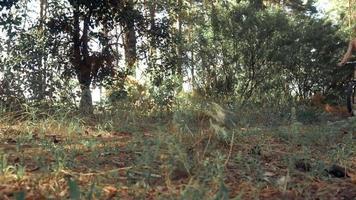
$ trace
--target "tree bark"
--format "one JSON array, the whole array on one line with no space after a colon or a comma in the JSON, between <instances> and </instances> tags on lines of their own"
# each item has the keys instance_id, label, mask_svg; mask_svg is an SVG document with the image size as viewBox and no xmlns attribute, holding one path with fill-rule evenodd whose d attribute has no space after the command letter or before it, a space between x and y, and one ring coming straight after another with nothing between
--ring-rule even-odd
<instances>
[{"instance_id":1,"label":"tree bark","mask_svg":"<svg viewBox=\"0 0 356 200\"><path fill-rule=\"evenodd\" d=\"M81 85L81 96L79 108L80 112L85 115L89 115L93 113L92 95L91 94L90 86L86 85Z\"/></svg>"},{"instance_id":2,"label":"tree bark","mask_svg":"<svg viewBox=\"0 0 356 200\"><path fill-rule=\"evenodd\" d=\"M44 100L45 96L47 77L47 65L44 54L44 49L43 47L41 52L39 56L38 54L39 68L39 72L38 74L39 78L39 82L38 95L36 95L37 100ZM43 39L44 35L44 31L43 26L45 22L47 14L47 10L48 4L47 0L40 0L40 21L39 30L40 34L39 36L41 41Z\"/></svg>"},{"instance_id":3,"label":"tree bark","mask_svg":"<svg viewBox=\"0 0 356 200\"><path fill-rule=\"evenodd\" d=\"M88 44L89 40L88 36L91 13L90 12L85 16L82 34L80 38L80 23L79 8L78 4L74 6L74 15L73 13L74 21L73 44L73 49L71 61L75 69L80 86L81 90L81 97L80 101L79 110L82 114L88 115L93 113L93 106L90 87L92 79L92 65L91 60L89 54L89 48Z\"/></svg>"},{"instance_id":4,"label":"tree bark","mask_svg":"<svg viewBox=\"0 0 356 200\"><path fill-rule=\"evenodd\" d=\"M182 27L182 8L183 4L182 0L177 0L177 5L178 9L177 14L177 26L178 36L177 53L178 58L177 63L177 69L178 75L181 80L183 80L183 61L182 59L183 55L182 38L183 40Z\"/></svg>"},{"instance_id":5,"label":"tree bark","mask_svg":"<svg viewBox=\"0 0 356 200\"><path fill-rule=\"evenodd\" d=\"M124 26L124 41L125 61L126 65L128 74L131 75L135 76L136 72L136 65L137 59L136 46L137 40L135 30L135 23L134 25L135 20L132 15L126 19ZM134 9L134 4L133 0L127 0L126 3L125 7L126 7L128 13L133 13Z\"/></svg>"},{"instance_id":6,"label":"tree bark","mask_svg":"<svg viewBox=\"0 0 356 200\"><path fill-rule=\"evenodd\" d=\"M47 15L47 10L48 4L47 0L40 0L40 28L43 29L43 25L46 17Z\"/></svg>"},{"instance_id":7,"label":"tree bark","mask_svg":"<svg viewBox=\"0 0 356 200\"><path fill-rule=\"evenodd\" d=\"M153 69L156 67L154 67L156 63L156 42L153 36L155 34L156 28L155 20L156 10L156 0L152 0L148 2L149 1L145 0L144 3L145 8L146 12L146 18L148 19L146 25L149 29L150 30L146 36L149 42L148 53L147 60L149 68Z\"/></svg>"}]
</instances>

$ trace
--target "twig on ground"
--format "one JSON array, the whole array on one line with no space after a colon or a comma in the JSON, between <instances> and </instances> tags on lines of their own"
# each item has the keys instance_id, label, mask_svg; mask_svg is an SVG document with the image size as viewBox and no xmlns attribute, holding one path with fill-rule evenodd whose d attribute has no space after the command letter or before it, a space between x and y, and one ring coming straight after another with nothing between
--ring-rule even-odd
<instances>
[{"instance_id":1,"label":"twig on ground","mask_svg":"<svg viewBox=\"0 0 356 200\"><path fill-rule=\"evenodd\" d=\"M229 153L226 160L224 164L226 166L231 156L233 148L234 141L235 131L233 131L232 138L231 139Z\"/></svg>"}]
</instances>

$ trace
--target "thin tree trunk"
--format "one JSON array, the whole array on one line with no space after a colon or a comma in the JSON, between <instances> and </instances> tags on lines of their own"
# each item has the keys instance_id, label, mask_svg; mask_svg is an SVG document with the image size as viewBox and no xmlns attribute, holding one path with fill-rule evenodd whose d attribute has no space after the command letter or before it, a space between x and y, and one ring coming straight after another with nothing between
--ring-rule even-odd
<instances>
[{"instance_id":1,"label":"thin tree trunk","mask_svg":"<svg viewBox=\"0 0 356 200\"><path fill-rule=\"evenodd\" d=\"M182 57L183 52L182 41L183 37L182 30L182 9L183 3L182 5L182 0L177 0L177 5L178 9L177 14L177 26L178 36L177 53L177 57L178 55L177 62L177 69L178 75L181 81L183 80L183 62Z\"/></svg>"},{"instance_id":2,"label":"thin tree trunk","mask_svg":"<svg viewBox=\"0 0 356 200\"><path fill-rule=\"evenodd\" d=\"M156 42L153 36L156 29L155 21L156 9L156 0L151 0L149 4L147 1L147 0L144 1L147 12L146 16L149 20L147 26L147 28L148 26L150 31L147 37L149 41L148 53L148 57L147 61L148 61L149 68L153 69L155 68L156 60Z\"/></svg>"},{"instance_id":3,"label":"thin tree trunk","mask_svg":"<svg viewBox=\"0 0 356 200\"><path fill-rule=\"evenodd\" d=\"M47 8L48 4L47 0L40 0L40 28L43 29L43 25L47 14Z\"/></svg>"},{"instance_id":4,"label":"thin tree trunk","mask_svg":"<svg viewBox=\"0 0 356 200\"><path fill-rule=\"evenodd\" d=\"M356 4L355 0L350 0L348 1L349 7L349 27L352 32L351 36L355 37L356 32L356 28L355 27L351 27L355 24L356 16L354 11L355 7L355 2Z\"/></svg>"},{"instance_id":5,"label":"thin tree trunk","mask_svg":"<svg viewBox=\"0 0 356 200\"><path fill-rule=\"evenodd\" d=\"M125 61L126 65L128 74L131 75L135 76L136 74L136 65L137 59L136 46L137 40L135 31L135 27L134 20L132 17L128 17L124 25L124 41ZM129 12L133 12L134 10L134 4L133 0L127 0L125 5Z\"/></svg>"},{"instance_id":6,"label":"thin tree trunk","mask_svg":"<svg viewBox=\"0 0 356 200\"><path fill-rule=\"evenodd\" d=\"M43 46L42 48L39 57L39 76L40 87L38 93L38 100L43 100L45 97L46 85L47 79L47 67L44 56L44 52L45 50ZM39 28L40 36L39 40L43 40L44 34L43 24L44 24L46 18L47 12L47 0L40 0L40 24Z\"/></svg>"},{"instance_id":7,"label":"thin tree trunk","mask_svg":"<svg viewBox=\"0 0 356 200\"><path fill-rule=\"evenodd\" d=\"M115 46L116 54L119 54L120 44L119 45L120 40L119 33L118 29L119 25L116 25L115 28L115 34L116 42ZM121 60L117 59L116 60L116 67L120 66L119 65L119 61Z\"/></svg>"},{"instance_id":8,"label":"thin tree trunk","mask_svg":"<svg viewBox=\"0 0 356 200\"><path fill-rule=\"evenodd\" d=\"M352 22L352 5L351 1L353 0L348 0L348 14L349 16L348 25L351 30ZM350 35L351 37L353 36L351 35Z\"/></svg>"}]
</instances>

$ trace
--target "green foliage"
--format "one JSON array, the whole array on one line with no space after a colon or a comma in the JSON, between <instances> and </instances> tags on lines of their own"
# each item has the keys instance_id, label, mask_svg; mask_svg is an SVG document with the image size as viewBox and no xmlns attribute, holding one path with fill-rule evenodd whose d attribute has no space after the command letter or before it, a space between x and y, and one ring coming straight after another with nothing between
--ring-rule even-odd
<instances>
[{"instance_id":1,"label":"green foliage","mask_svg":"<svg viewBox=\"0 0 356 200\"><path fill-rule=\"evenodd\" d=\"M318 123L322 121L322 118L326 115L320 109L316 108L306 105L301 105L297 107L297 114L296 116L298 121L304 124L309 124Z\"/></svg>"},{"instance_id":2,"label":"green foliage","mask_svg":"<svg viewBox=\"0 0 356 200\"><path fill-rule=\"evenodd\" d=\"M70 199L75 200L80 200L80 190L78 184L75 182L77 181L75 181L70 178L68 179L68 183L69 189Z\"/></svg>"},{"instance_id":3,"label":"green foliage","mask_svg":"<svg viewBox=\"0 0 356 200\"><path fill-rule=\"evenodd\" d=\"M8 168L7 155L2 152L1 151L1 155L0 159L1 157L0 164L0 171L2 174L6 172Z\"/></svg>"},{"instance_id":4,"label":"green foliage","mask_svg":"<svg viewBox=\"0 0 356 200\"><path fill-rule=\"evenodd\" d=\"M229 193L228 189L224 183L223 180L220 185L218 193L216 195L215 199L218 200L228 200L229 198Z\"/></svg>"},{"instance_id":5,"label":"green foliage","mask_svg":"<svg viewBox=\"0 0 356 200\"><path fill-rule=\"evenodd\" d=\"M1 7L8 8L14 5L17 12L4 11L6 21L2 24L7 33L2 51L7 57L1 60L3 73L2 80L1 103L8 111L18 107L15 103L36 103L61 104L75 106L78 96L74 91L78 84L72 79L84 72L73 60L81 56L91 68L90 76L86 82L116 88L111 92L108 104L115 107L119 104L135 104L136 108L142 105L153 108L153 104L160 110L172 110L177 96L182 90L182 83L188 79L193 89L210 98L223 97L246 103L259 103L270 102L283 103L296 99L307 99L318 92L337 102L343 90L343 83L347 80L346 71L334 69L341 50L345 48L339 25L331 22L315 10L314 1L291 1L281 2L246 1L194 2L182 1L172 2L156 1L134 2L90 1L47 1L48 12L44 22L28 24L27 28L22 28L26 21L26 2L7 2ZM135 70L125 66L118 66L123 57L120 52L128 46L123 40L125 48L120 50L119 38L120 34L109 35L119 27L128 32L130 22L133 27L135 46L138 61L136 66L143 70L147 80L144 91L150 94L140 95L141 89L130 83L126 76ZM74 39L78 34L83 40L85 35L76 29L74 15L77 9L82 21L85 17L90 22L87 30L90 41L77 44ZM95 50L91 41L96 41L102 46ZM82 48L79 53L74 51L74 43ZM84 10L91 11L85 14ZM146 66L141 66L144 61Z\"/></svg>"},{"instance_id":6,"label":"green foliage","mask_svg":"<svg viewBox=\"0 0 356 200\"><path fill-rule=\"evenodd\" d=\"M187 199L197 200L205 197L206 195L207 189L199 188L194 187L194 186L195 185L187 187L184 191L182 191L180 199L182 200Z\"/></svg>"},{"instance_id":7,"label":"green foliage","mask_svg":"<svg viewBox=\"0 0 356 200\"><path fill-rule=\"evenodd\" d=\"M15 197L16 199L17 200L25 200L25 194L27 194L23 191L16 193Z\"/></svg>"}]
</instances>

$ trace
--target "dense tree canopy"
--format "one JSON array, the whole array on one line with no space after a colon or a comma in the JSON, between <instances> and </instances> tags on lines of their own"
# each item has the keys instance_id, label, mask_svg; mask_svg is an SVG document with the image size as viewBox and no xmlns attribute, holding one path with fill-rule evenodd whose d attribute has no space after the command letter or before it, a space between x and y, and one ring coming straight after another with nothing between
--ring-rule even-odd
<instances>
[{"instance_id":1,"label":"dense tree canopy","mask_svg":"<svg viewBox=\"0 0 356 200\"><path fill-rule=\"evenodd\" d=\"M130 0L58 0L19 1L1 1L0 6L1 14L0 25L4 33L1 38L1 71L1 102L9 108L15 103L37 103L77 105L77 94L79 94L79 109L85 113L93 113L91 90L94 85L107 88L120 99L129 96L128 75L144 77L148 96L159 106L170 106L177 94L186 86L203 97L224 98L240 102L264 102L268 100L285 101L307 99L317 92L336 100L343 87L347 72L334 67L344 49L348 31L354 15L348 15L349 20L348 24L330 19L327 14L319 13L314 1L278 1L244 0L237 1L153 0L136 1ZM337 12L342 18L346 13ZM348 5L346 1L337 4ZM351 6L348 13L354 13Z\"/></svg>"}]
</instances>

